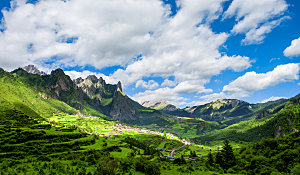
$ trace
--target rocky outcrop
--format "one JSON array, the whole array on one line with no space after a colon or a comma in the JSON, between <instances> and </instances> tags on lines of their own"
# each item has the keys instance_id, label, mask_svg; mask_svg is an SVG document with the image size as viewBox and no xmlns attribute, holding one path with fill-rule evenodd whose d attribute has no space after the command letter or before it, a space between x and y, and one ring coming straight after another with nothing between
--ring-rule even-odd
<instances>
[{"instance_id":1,"label":"rocky outcrop","mask_svg":"<svg viewBox=\"0 0 300 175\"><path fill-rule=\"evenodd\" d=\"M122 86L120 81L115 85L109 84L108 85L102 77L98 78L94 75L89 75L86 79L78 78L74 81L78 87L82 89L83 93L84 92L92 99L99 102L99 106L102 108L104 113L109 116L116 120L129 123L135 120L135 116L136 112L135 106L132 103L130 98L126 96L127 95L122 92Z\"/></svg>"},{"instance_id":2,"label":"rocky outcrop","mask_svg":"<svg viewBox=\"0 0 300 175\"><path fill-rule=\"evenodd\" d=\"M131 104L131 99L125 95L123 95L120 91L116 91L114 94L113 98L112 107L111 105L110 116L114 119L123 122L128 122L132 123L135 119L134 115L136 114L136 110L132 103Z\"/></svg>"},{"instance_id":3,"label":"rocky outcrop","mask_svg":"<svg viewBox=\"0 0 300 175\"><path fill-rule=\"evenodd\" d=\"M96 96L100 101L105 94L106 83L101 76L99 79L94 75L89 75L86 79L78 78L75 80L74 81L78 87L79 87L91 98L95 98Z\"/></svg>"},{"instance_id":4,"label":"rocky outcrop","mask_svg":"<svg viewBox=\"0 0 300 175\"><path fill-rule=\"evenodd\" d=\"M121 92L122 90L122 86L120 81L118 81L117 86L117 87Z\"/></svg>"},{"instance_id":5,"label":"rocky outcrop","mask_svg":"<svg viewBox=\"0 0 300 175\"><path fill-rule=\"evenodd\" d=\"M29 65L22 68L23 69L29 73L34 74L43 75L47 75L45 72L41 71L36 67L33 65Z\"/></svg>"},{"instance_id":6,"label":"rocky outcrop","mask_svg":"<svg viewBox=\"0 0 300 175\"><path fill-rule=\"evenodd\" d=\"M211 102L212 107L215 109L220 109L221 107L225 107L225 108L227 107L234 108L240 105L240 104L244 104L245 102L240 100L232 99L219 99L213 102Z\"/></svg>"},{"instance_id":7,"label":"rocky outcrop","mask_svg":"<svg viewBox=\"0 0 300 175\"><path fill-rule=\"evenodd\" d=\"M65 91L65 92L70 91L77 88L76 87L76 86L70 78L69 76L65 75L63 70L62 69L58 69L53 71L52 71L50 75L50 90L54 90L57 96L60 97L62 92Z\"/></svg>"},{"instance_id":8,"label":"rocky outcrop","mask_svg":"<svg viewBox=\"0 0 300 175\"><path fill-rule=\"evenodd\" d=\"M122 90L122 85L120 81L116 84L107 84L102 77L98 78L94 75L89 75L86 79L78 78L74 81L78 87L92 99L99 102L99 106L106 115L112 118L121 122L132 123L136 120L136 115L138 111L138 108L144 108L129 98Z\"/></svg>"}]
</instances>

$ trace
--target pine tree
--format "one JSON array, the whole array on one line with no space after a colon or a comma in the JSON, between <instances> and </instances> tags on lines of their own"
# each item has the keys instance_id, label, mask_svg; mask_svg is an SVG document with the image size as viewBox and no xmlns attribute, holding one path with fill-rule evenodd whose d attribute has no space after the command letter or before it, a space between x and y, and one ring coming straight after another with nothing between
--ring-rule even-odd
<instances>
[{"instance_id":1,"label":"pine tree","mask_svg":"<svg viewBox=\"0 0 300 175\"><path fill-rule=\"evenodd\" d=\"M196 152L191 150L190 153L190 157L197 157L197 156Z\"/></svg>"},{"instance_id":2,"label":"pine tree","mask_svg":"<svg viewBox=\"0 0 300 175\"><path fill-rule=\"evenodd\" d=\"M234 166L235 164L236 166L236 159L234 155L233 150L231 146L228 141L229 140L225 140L224 143L224 145L221 151L222 159L223 159L221 164L220 164L223 169L227 169Z\"/></svg>"},{"instance_id":3,"label":"pine tree","mask_svg":"<svg viewBox=\"0 0 300 175\"><path fill-rule=\"evenodd\" d=\"M208 155L207 163L209 166L213 166L214 164L213 155L212 157L211 151L211 149Z\"/></svg>"},{"instance_id":4,"label":"pine tree","mask_svg":"<svg viewBox=\"0 0 300 175\"><path fill-rule=\"evenodd\" d=\"M215 162L220 165L224 164L223 163L223 156L221 152L217 152L215 159Z\"/></svg>"}]
</instances>

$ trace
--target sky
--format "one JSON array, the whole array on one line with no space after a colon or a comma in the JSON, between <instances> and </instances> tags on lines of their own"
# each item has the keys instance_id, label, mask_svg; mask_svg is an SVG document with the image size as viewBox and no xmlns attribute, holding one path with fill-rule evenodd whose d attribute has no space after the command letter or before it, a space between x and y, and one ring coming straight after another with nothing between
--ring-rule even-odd
<instances>
[{"instance_id":1,"label":"sky","mask_svg":"<svg viewBox=\"0 0 300 175\"><path fill-rule=\"evenodd\" d=\"M281 98L290 98L300 93L299 73L300 69L300 0L102 0L98 1L92 0L0 0L0 67L8 71L31 64L48 73L57 68L61 68L73 79L80 77L84 78L91 74L102 77L109 83L122 82L124 92L138 102L164 100L180 107L199 105L221 98L238 99L253 103L267 102Z\"/></svg>"}]
</instances>

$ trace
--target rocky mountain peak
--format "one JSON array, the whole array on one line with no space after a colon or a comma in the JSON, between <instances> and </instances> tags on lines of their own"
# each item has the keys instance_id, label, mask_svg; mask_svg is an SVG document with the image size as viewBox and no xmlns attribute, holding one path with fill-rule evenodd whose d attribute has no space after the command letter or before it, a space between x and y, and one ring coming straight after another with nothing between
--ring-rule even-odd
<instances>
[{"instance_id":1,"label":"rocky mountain peak","mask_svg":"<svg viewBox=\"0 0 300 175\"><path fill-rule=\"evenodd\" d=\"M120 80L117 84L117 88L121 91L122 91L122 86Z\"/></svg>"},{"instance_id":2,"label":"rocky mountain peak","mask_svg":"<svg viewBox=\"0 0 300 175\"><path fill-rule=\"evenodd\" d=\"M98 78L94 75L89 75L86 79L92 82L93 83L97 83L98 82Z\"/></svg>"},{"instance_id":3,"label":"rocky mountain peak","mask_svg":"<svg viewBox=\"0 0 300 175\"><path fill-rule=\"evenodd\" d=\"M44 75L48 75L44 72L39 70L36 66L32 65L29 65L22 68L22 69L29 73L33 74Z\"/></svg>"},{"instance_id":4,"label":"rocky mountain peak","mask_svg":"<svg viewBox=\"0 0 300 175\"><path fill-rule=\"evenodd\" d=\"M53 71L52 71L50 76L51 78L50 82L52 86L51 88L55 89L57 96L61 96L61 92L64 91L69 91L74 88L75 88L75 85L69 76L65 74L63 70L61 69L57 69Z\"/></svg>"},{"instance_id":5,"label":"rocky mountain peak","mask_svg":"<svg viewBox=\"0 0 300 175\"><path fill-rule=\"evenodd\" d=\"M79 84L83 82L85 80L80 77L74 80L75 84Z\"/></svg>"},{"instance_id":6,"label":"rocky mountain peak","mask_svg":"<svg viewBox=\"0 0 300 175\"><path fill-rule=\"evenodd\" d=\"M65 76L65 74L63 70L59 68L60 69L58 69L51 71L51 76L57 76L55 77Z\"/></svg>"},{"instance_id":7,"label":"rocky mountain peak","mask_svg":"<svg viewBox=\"0 0 300 175\"><path fill-rule=\"evenodd\" d=\"M101 77L99 79L99 83L103 85L104 87L106 84L105 80Z\"/></svg>"}]
</instances>

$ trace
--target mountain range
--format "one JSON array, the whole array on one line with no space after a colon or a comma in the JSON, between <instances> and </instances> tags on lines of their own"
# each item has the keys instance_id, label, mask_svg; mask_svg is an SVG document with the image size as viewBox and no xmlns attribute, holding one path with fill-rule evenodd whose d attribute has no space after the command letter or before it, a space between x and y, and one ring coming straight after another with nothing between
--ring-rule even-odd
<instances>
[{"instance_id":1,"label":"mountain range","mask_svg":"<svg viewBox=\"0 0 300 175\"><path fill-rule=\"evenodd\" d=\"M139 174L169 174L174 173L185 174L218 174L229 173L248 174L270 174L269 172L298 173L299 162L300 94L290 99L282 99L265 103L252 104L236 99L221 99L205 104L181 109L165 101L137 103L124 93L121 82L114 84L107 84L103 78L91 75L84 79L80 78L73 80L60 69L55 70L48 74L43 73L34 66L29 66L9 72L0 69L0 173L5 174ZM225 140L229 140L233 148L225 141L223 147L219 145ZM235 162L231 165L227 165L228 160Z\"/></svg>"},{"instance_id":2,"label":"mountain range","mask_svg":"<svg viewBox=\"0 0 300 175\"><path fill-rule=\"evenodd\" d=\"M139 125L158 130L164 130L177 135L183 138L189 139L210 141L217 137L213 134L218 131L226 134L229 127L242 125L246 122L257 122L262 124L258 125L249 126L247 130L243 129L243 134L249 132L265 125L269 125L274 120L279 112L286 108L287 104L296 104L300 101L297 97L290 99L283 99L262 103L252 104L236 99L220 99L203 105L188 107L181 109L165 101L147 102L140 104L134 101L123 92L121 81L113 85L107 83L102 77L98 78L94 75L89 75L86 79L78 78L73 80L60 69L54 70L48 75L43 72L38 70L35 66L31 65L17 69L9 73L1 69L2 84L3 89L7 89L10 94L19 93L20 89L11 89L9 82L18 86L33 90L33 94L38 94L48 106L55 109L52 113L59 112L80 115L87 115L98 116L108 120L114 120L129 124ZM299 130L298 117L289 119L289 125L279 125L275 122L272 130L262 131L259 135L271 137L278 135L283 135L288 132L295 130ZM25 112L34 113L39 116L45 117L43 112L39 113L37 107L27 102L20 97L17 103L10 100L18 97L8 98L4 92L1 96L3 100L8 102L20 110L26 109ZM54 101L65 104L62 106L52 105ZM232 133L221 138L232 138ZM254 139L249 139L246 141L251 141Z\"/></svg>"}]
</instances>

